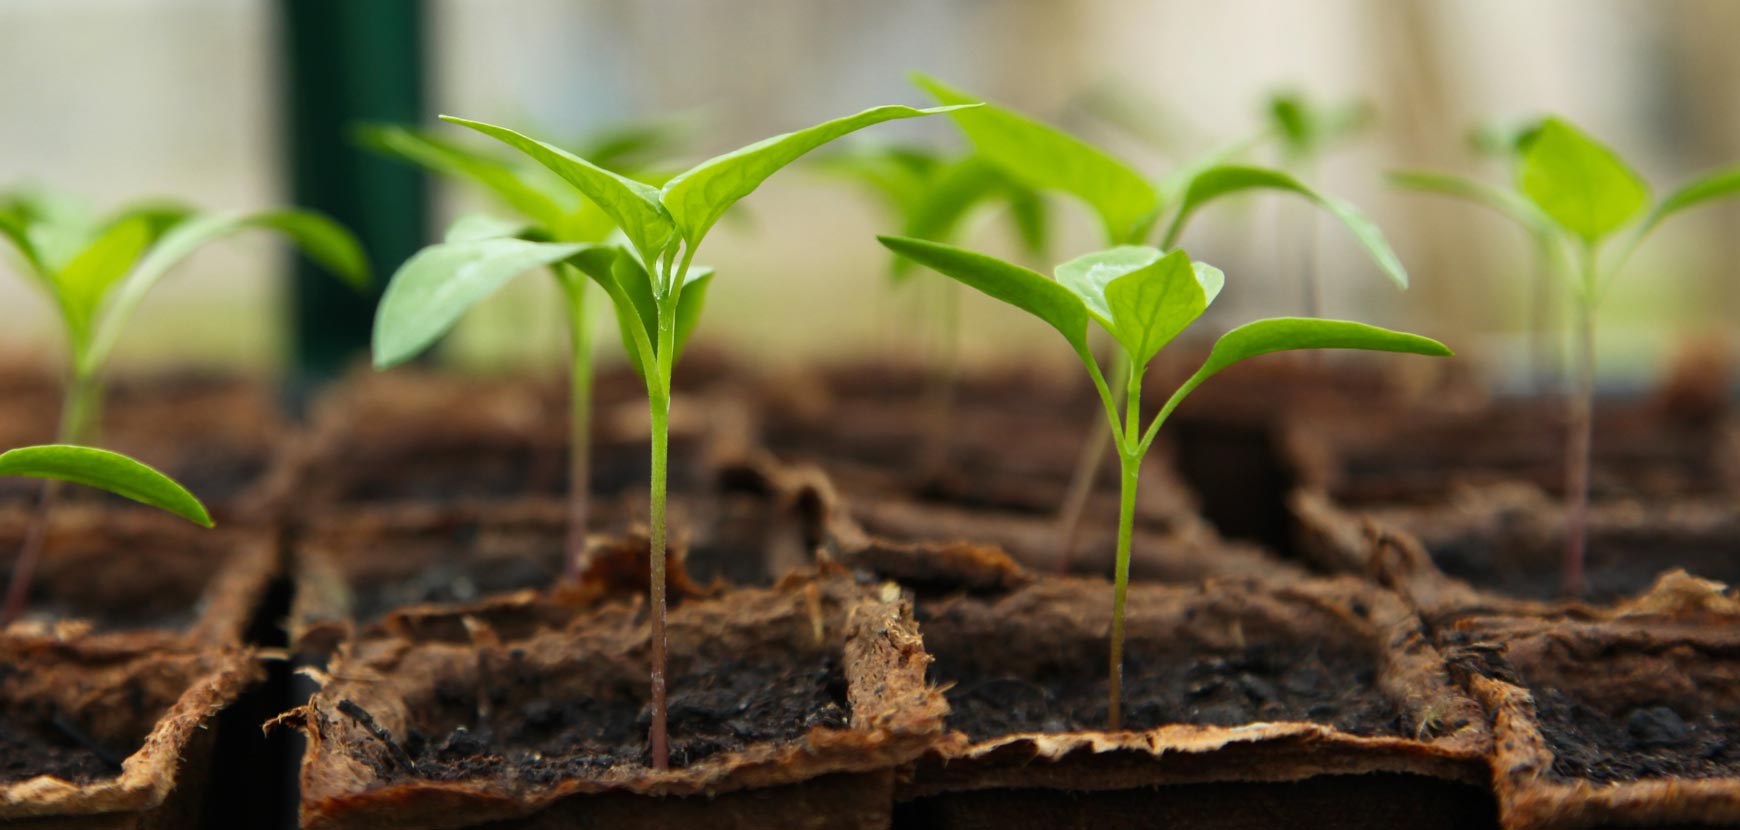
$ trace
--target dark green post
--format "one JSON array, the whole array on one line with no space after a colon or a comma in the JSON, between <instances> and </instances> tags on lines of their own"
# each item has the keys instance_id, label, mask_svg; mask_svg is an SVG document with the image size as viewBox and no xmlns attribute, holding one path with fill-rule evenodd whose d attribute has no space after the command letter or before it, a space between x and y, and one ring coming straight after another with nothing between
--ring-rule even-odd
<instances>
[{"instance_id":1,"label":"dark green post","mask_svg":"<svg viewBox=\"0 0 1740 830\"><path fill-rule=\"evenodd\" d=\"M355 232L368 254L376 276L373 292L363 295L315 270L311 263L299 258L294 272L291 338L298 379L309 381L332 377L367 351L375 304L387 275L426 242L428 212L426 179L416 169L361 150L351 139L355 124L372 121L418 123L424 115L423 38L425 33L423 0L279 0L285 87L283 111L292 199L297 205L325 212Z\"/></svg>"}]
</instances>

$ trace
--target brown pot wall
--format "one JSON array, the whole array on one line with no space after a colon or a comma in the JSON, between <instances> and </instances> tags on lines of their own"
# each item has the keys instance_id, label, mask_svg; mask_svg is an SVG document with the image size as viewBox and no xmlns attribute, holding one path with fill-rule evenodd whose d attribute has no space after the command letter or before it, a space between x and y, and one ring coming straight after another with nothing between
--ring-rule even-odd
<instances>
[{"instance_id":1,"label":"brown pot wall","mask_svg":"<svg viewBox=\"0 0 1740 830\"><path fill-rule=\"evenodd\" d=\"M917 757L939 734L943 703L924 683L925 658L907 608L882 588L860 588L837 574L683 604L671 613L672 690L708 682L685 668L718 659L767 657L781 663L818 659L836 661L845 683L842 701L849 720L837 725L799 726L791 737L758 741L658 773L634 762L591 771L527 774L548 756L492 773L466 774L468 767L432 766L428 756L402 756L345 710L359 707L403 748L414 728L438 734L454 719L484 729L476 709L454 710L454 692L515 677L483 693L491 708L511 719L531 698L581 702L644 697L646 624L637 606L614 605L578 619L568 628L495 649L387 639L362 642L337 660L323 689L294 717L311 741L303 769L303 821L309 828L481 826L494 821L529 827L553 826L562 816L615 815L624 827L662 827L698 816L701 798L723 798L727 809L703 814L712 826L766 826L763 816L800 816L816 826L886 827L893 767ZM684 735L674 730L674 750L682 752Z\"/></svg>"}]
</instances>

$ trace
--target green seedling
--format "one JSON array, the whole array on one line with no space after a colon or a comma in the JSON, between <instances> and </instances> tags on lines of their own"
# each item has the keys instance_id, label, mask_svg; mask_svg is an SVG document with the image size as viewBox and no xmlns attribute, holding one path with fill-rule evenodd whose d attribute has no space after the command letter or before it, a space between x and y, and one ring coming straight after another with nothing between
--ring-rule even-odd
<instances>
[{"instance_id":1,"label":"green seedling","mask_svg":"<svg viewBox=\"0 0 1740 830\"><path fill-rule=\"evenodd\" d=\"M880 237L883 244L895 252L1033 315L1060 332L1081 360L1099 395L1120 461L1121 493L1110 643L1108 729L1120 729L1124 616L1140 465L1165 421L1192 391L1221 370L1243 359L1274 352L1307 349L1355 349L1446 356L1451 352L1435 340L1352 322L1306 318L1281 318L1256 321L1231 330L1217 341L1203 365L1170 396L1144 430L1140 421L1142 380L1153 358L1206 311L1225 283L1222 272L1204 263L1192 262L1182 249L1166 253L1149 246L1120 246L1074 259L1057 267L1055 280L998 259L951 246L903 237ZM1090 319L1111 336L1119 355L1111 381L1124 389L1120 403L1088 344Z\"/></svg>"},{"instance_id":2,"label":"green seedling","mask_svg":"<svg viewBox=\"0 0 1740 830\"><path fill-rule=\"evenodd\" d=\"M1404 186L1461 198L1496 210L1520 224L1535 238L1556 272L1564 275L1573 311L1573 386L1569 396L1566 465L1566 545L1562 565L1562 588L1575 597L1585 591L1584 560L1590 467L1593 438L1592 412L1595 387L1594 318L1604 293L1647 235L1671 216L1719 198L1740 195L1740 166L1717 170L1680 187L1649 209L1650 196L1647 184L1614 152L1568 122L1555 117L1544 120L1524 142L1515 191L1450 174L1426 172L1395 173L1391 179Z\"/></svg>"},{"instance_id":3,"label":"green seedling","mask_svg":"<svg viewBox=\"0 0 1740 830\"><path fill-rule=\"evenodd\" d=\"M1156 183L1109 153L1059 129L997 105L988 105L952 114L980 155L1003 169L1006 175L1037 191L1068 194L1086 204L1099 217L1107 246L1138 244L1154 238L1158 228L1160 249L1176 248L1189 221L1208 205L1226 196L1257 191L1270 191L1294 195L1330 213L1354 236L1383 273L1399 287L1407 288L1408 274L1378 227L1352 204L1318 192L1288 172L1279 169L1228 163L1227 159L1249 147L1244 141L1186 164ZM1113 436L1097 426L1083 448L1058 519L1059 569L1069 568L1079 520L1091 495L1093 483L1111 447ZM943 104L966 102L974 97L921 74L914 81ZM1124 368L1114 364L1113 376L1122 376ZM1123 351L1113 349L1114 362L1123 358Z\"/></svg>"},{"instance_id":4,"label":"green seedling","mask_svg":"<svg viewBox=\"0 0 1740 830\"><path fill-rule=\"evenodd\" d=\"M101 489L171 513L206 528L214 526L211 517L199 500L178 483L154 469L124 455L100 449L69 445L44 445L13 449L0 454L0 476L30 477L53 483L68 482ZM7 590L2 617L8 625L23 612L36 562L33 557L29 562L19 561ZM26 551L41 549L46 533L46 523L32 522L27 531Z\"/></svg>"},{"instance_id":5,"label":"green seedling","mask_svg":"<svg viewBox=\"0 0 1740 830\"><path fill-rule=\"evenodd\" d=\"M56 439L61 444L88 444L99 421L102 402L101 376L128 320L144 297L175 266L209 242L249 229L271 230L284 236L317 262L356 287L366 285L369 269L359 245L345 229L319 214L284 208L253 213L201 213L175 203L144 203L98 219L70 200L43 194L23 193L0 197L0 235L14 248L24 271L55 303L69 349L69 366ZM40 549L27 543L14 566L14 584L33 571ZM56 498L57 486L51 479L44 483L33 522L43 523ZM40 533L29 532L26 539L40 539ZM10 621L0 610L0 625Z\"/></svg>"},{"instance_id":6,"label":"green seedling","mask_svg":"<svg viewBox=\"0 0 1740 830\"><path fill-rule=\"evenodd\" d=\"M882 202L902 235L934 241L955 241L968 217L980 208L996 205L1004 208L1024 249L1031 256L1044 255L1051 226L1046 204L1039 193L1006 175L1001 168L976 154L950 156L927 149L896 145L857 148L819 160L819 169L860 184ZM954 395L958 378L960 286L943 282L930 305L935 370L931 373L928 394L929 425L921 450L921 472L932 475L945 469ZM891 257L890 278L898 286L911 275L911 262L901 257Z\"/></svg>"},{"instance_id":7,"label":"green seedling","mask_svg":"<svg viewBox=\"0 0 1740 830\"><path fill-rule=\"evenodd\" d=\"M650 536L651 758L655 769L668 769L666 650L666 491L672 375L680 350L698 322L712 270L694 265L694 257L706 234L735 203L752 193L771 175L822 145L873 124L952 110L948 107L928 110L886 105L762 141L700 163L657 186L605 169L562 149L499 126L444 116L444 120L463 125L510 145L552 171L612 219L626 244L541 242L509 238L484 239L493 250L472 253L476 266L442 269L440 278L409 278L410 265L395 278L376 320L377 359L395 357L433 339L467 308L512 276L538 263L567 262L600 285L611 299L631 363L644 379L648 394L651 426Z\"/></svg>"},{"instance_id":8,"label":"green seedling","mask_svg":"<svg viewBox=\"0 0 1740 830\"><path fill-rule=\"evenodd\" d=\"M374 338L375 368L387 369L420 355L453 326L467 309L521 273L548 269L559 287L569 335L569 488L564 580L577 581L583 567L590 500L592 398L594 367L594 316L587 277L568 259L580 250L561 246L603 244L616 230L610 215L546 168L516 154L497 157L424 131L398 126L368 126L358 132L363 144L446 177L479 186L518 217L508 221L480 214L459 217L442 241L417 252L393 277L381 307ZM651 122L609 130L579 145L581 156L614 173L662 182L658 161L676 149L684 134L674 123ZM424 325L412 328L398 321L401 313L417 317ZM444 312L431 316L423 305L435 301ZM449 302L444 292L460 291L463 302ZM558 244L540 247L531 242Z\"/></svg>"},{"instance_id":9,"label":"green seedling","mask_svg":"<svg viewBox=\"0 0 1740 830\"><path fill-rule=\"evenodd\" d=\"M1373 120L1373 111L1365 101L1354 101L1336 105L1323 105L1312 101L1299 92L1281 92L1270 97L1266 111L1270 132L1279 139L1283 168L1306 178L1312 178L1324 155L1336 144L1345 142L1369 127ZM1323 305L1323 285L1316 266L1316 217L1295 213L1290 215L1295 252L1305 288L1307 316L1320 316Z\"/></svg>"}]
</instances>

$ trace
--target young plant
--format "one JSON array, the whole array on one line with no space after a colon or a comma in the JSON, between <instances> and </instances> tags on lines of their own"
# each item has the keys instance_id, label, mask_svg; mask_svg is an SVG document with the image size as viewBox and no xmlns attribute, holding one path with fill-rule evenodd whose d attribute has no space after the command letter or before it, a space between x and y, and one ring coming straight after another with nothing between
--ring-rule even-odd
<instances>
[{"instance_id":1,"label":"young plant","mask_svg":"<svg viewBox=\"0 0 1740 830\"><path fill-rule=\"evenodd\" d=\"M655 769L668 769L666 638L667 465L672 375L682 347L698 320L711 270L694 266L694 256L705 236L726 211L780 169L826 143L873 124L952 110L883 106L761 141L703 162L656 187L599 166L552 145L495 125L442 116L514 147L561 177L611 218L628 244L544 243L502 238L488 240L501 249L518 251L524 263L567 262L598 283L612 300L631 361L644 380L648 393L651 427L650 538L651 758ZM449 268L447 279L394 280L402 299L383 307L377 319L377 346L432 340L470 305L517 272L533 266L477 254L475 267Z\"/></svg>"},{"instance_id":2,"label":"young plant","mask_svg":"<svg viewBox=\"0 0 1740 830\"><path fill-rule=\"evenodd\" d=\"M1283 92L1270 96L1267 108L1270 131L1279 138L1283 168L1308 178L1313 176L1322 158L1333 145L1346 140L1367 128L1373 120L1371 107L1362 100L1333 105L1321 105L1296 92ZM1306 291L1307 316L1320 316L1323 305L1323 285L1316 266L1316 224L1314 215L1292 214L1294 246Z\"/></svg>"},{"instance_id":3,"label":"young plant","mask_svg":"<svg viewBox=\"0 0 1740 830\"><path fill-rule=\"evenodd\" d=\"M583 566L589 509L594 358L593 307L589 299L588 278L569 260L584 248L605 242L616 230L610 215L547 169L517 156L502 158L408 127L375 125L360 130L359 137L368 146L444 176L480 186L519 217L509 222L477 214L458 218L441 241L418 252L394 274L378 312L373 351L376 369L386 369L414 358L453 326L467 309L521 273L548 268L561 291L569 338L569 485L564 580L577 581ZM583 143L582 157L597 159L598 166L622 175L644 175L655 170L653 159L670 152L681 136L670 124L627 125ZM452 292L469 285L466 303L444 303L439 308L450 316L428 317L424 304L441 297L424 297L425 292ZM415 329L396 322L402 314L417 318L426 324Z\"/></svg>"},{"instance_id":4,"label":"young plant","mask_svg":"<svg viewBox=\"0 0 1740 830\"><path fill-rule=\"evenodd\" d=\"M1435 340L1352 322L1303 318L1264 319L1234 329L1219 338L1202 366L1174 392L1145 429L1140 425L1142 380L1150 361L1204 312L1225 283L1222 272L1204 263L1193 263L1182 249L1168 253L1147 246L1120 246L1074 259L1057 267L1055 280L994 258L947 245L900 237L881 237L883 244L897 253L1036 316L1061 333L1083 363L1101 399L1120 462L1121 492L1110 647L1108 729L1120 728L1124 613L1140 465L1162 425L1189 393L1222 369L1245 358L1285 350L1342 348L1447 356L1451 352ZM1090 319L1110 335L1118 351L1117 371L1108 382L1087 342ZM1124 395L1121 405L1110 384L1121 385Z\"/></svg>"},{"instance_id":5,"label":"young plant","mask_svg":"<svg viewBox=\"0 0 1740 830\"><path fill-rule=\"evenodd\" d=\"M1585 590L1584 556L1593 429L1595 314L1606 289L1644 239L1667 218L1715 199L1740 195L1740 166L1709 173L1677 189L1646 212L1650 198L1648 185L1615 153L1570 123L1556 117L1546 119L1526 142L1513 191L1449 174L1412 172L1396 174L1395 180L1406 186L1461 198L1495 209L1523 225L1548 253L1552 266L1566 278L1573 311L1573 387L1569 396L1566 465L1566 544L1562 565L1562 587L1567 595L1578 596ZM1608 241L1618 241L1617 247L1603 250Z\"/></svg>"},{"instance_id":6,"label":"young plant","mask_svg":"<svg viewBox=\"0 0 1740 830\"><path fill-rule=\"evenodd\" d=\"M1330 213L1351 232L1384 274L1401 288L1407 288L1407 272L1377 226L1350 203L1319 193L1289 173L1279 169L1226 163L1227 156L1243 149L1244 143L1188 163L1156 183L1113 155L1059 129L998 106L988 104L951 115L981 155L998 166L1010 177L1037 191L1066 193L1084 203L1099 216L1107 246L1138 244L1153 238L1158 227L1161 250L1175 249L1189 221L1203 208L1224 196L1263 190L1292 194ZM1097 426L1083 449L1057 520L1061 570L1069 567L1079 521L1114 436ZM966 102L974 97L930 77L918 75L914 81L943 104ZM1114 363L1113 376L1122 376L1124 368ZM1114 349L1114 361L1123 359L1123 351Z\"/></svg>"},{"instance_id":7,"label":"young plant","mask_svg":"<svg viewBox=\"0 0 1740 830\"><path fill-rule=\"evenodd\" d=\"M272 230L286 237L310 257L354 286L368 282L368 264L354 238L342 227L321 215L289 208L250 213L200 213L173 203L143 203L98 220L71 201L47 195L23 193L0 199L0 234L16 251L24 270L55 303L69 347L69 366L56 439L61 444L89 443L98 422L102 403L101 376L127 321L147 293L177 264L209 242L248 229ZM40 532L33 528L13 569L14 590L23 591L40 553ZM53 479L44 482L33 523L44 523L59 488ZM0 626L11 620L0 609Z\"/></svg>"},{"instance_id":8,"label":"young plant","mask_svg":"<svg viewBox=\"0 0 1740 830\"><path fill-rule=\"evenodd\" d=\"M855 149L820 160L820 169L861 184L883 202L903 235L933 241L953 241L970 213L993 202L1004 206L1024 249L1033 256L1043 255L1048 242L1050 219L1041 194L1004 174L1000 168L974 153L951 157L923 148L890 145ZM947 468L948 437L958 376L960 287L952 283L943 283L930 307L935 366L929 386L929 424L920 457L921 474L936 474ZM911 275L911 262L900 257L891 257L890 278L897 287Z\"/></svg>"},{"instance_id":9,"label":"young plant","mask_svg":"<svg viewBox=\"0 0 1740 830\"><path fill-rule=\"evenodd\" d=\"M0 476L30 477L53 483L69 482L105 490L172 513L206 528L212 527L213 523L205 507L181 485L154 469L121 454L87 447L68 445L44 445L13 449L0 454ZM34 557L29 563L19 561L5 596L2 617L8 625L20 615L25 607L35 563ZM46 533L46 523L33 521L27 529L26 550L41 549Z\"/></svg>"}]
</instances>

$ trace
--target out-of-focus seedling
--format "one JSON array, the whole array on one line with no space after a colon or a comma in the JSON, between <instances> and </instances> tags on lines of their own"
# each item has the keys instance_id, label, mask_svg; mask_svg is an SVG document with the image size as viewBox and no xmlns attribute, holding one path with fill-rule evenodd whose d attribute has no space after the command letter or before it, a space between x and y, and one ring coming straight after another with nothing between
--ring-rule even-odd
<instances>
[{"instance_id":1,"label":"out-of-focus seedling","mask_svg":"<svg viewBox=\"0 0 1740 830\"><path fill-rule=\"evenodd\" d=\"M1099 395L1120 461L1121 492L1110 647L1108 729L1120 729L1124 616L1140 465L1162 425L1189 393L1222 369L1248 357L1286 350L1337 348L1444 355L1451 352L1435 340L1352 322L1303 318L1267 319L1240 326L1221 336L1200 368L1177 388L1145 429L1140 422L1142 381L1148 365L1162 349L1204 313L1224 285L1223 272L1204 263L1193 263L1182 249L1166 252L1147 246L1119 246L1058 265L1055 281L1005 261L951 246L903 237L880 237L885 247L1035 316L1060 332L1081 360ZM1121 357L1109 382L1087 343L1090 319L1110 335ZM1110 383L1125 390L1121 404Z\"/></svg>"},{"instance_id":2,"label":"out-of-focus seedling","mask_svg":"<svg viewBox=\"0 0 1740 830\"><path fill-rule=\"evenodd\" d=\"M13 246L25 272L55 303L69 349L69 366L56 439L61 444L91 443L102 407L101 376L129 318L148 292L174 267L208 242L248 229L271 230L283 235L319 264L355 287L365 286L369 278L367 261L352 234L323 215L300 210L279 209L250 213L201 213L181 205L162 202L144 203L99 219L71 200L45 193L20 193L0 197L0 236ZM40 529L31 530L14 570L14 582L26 581L40 551L29 540L40 540ZM53 479L44 482L33 522L41 526L54 502L58 487ZM0 612L0 626L8 621Z\"/></svg>"},{"instance_id":3,"label":"out-of-focus seedling","mask_svg":"<svg viewBox=\"0 0 1740 830\"><path fill-rule=\"evenodd\" d=\"M1555 117L1545 119L1525 142L1514 191L1449 174L1413 172L1395 174L1393 178L1402 185L1463 198L1499 211L1527 228L1547 253L1554 269L1567 279L1573 313L1573 383L1569 399L1565 489L1567 530L1561 584L1567 595L1579 596L1585 589L1584 560L1593 432L1592 413L1595 388L1594 317L1606 289L1647 235L1669 217L1718 198L1740 195L1740 167L1729 167L1700 177L1669 194L1651 209L1648 185L1615 153L1569 122ZM1617 241L1617 247L1603 250L1609 241Z\"/></svg>"},{"instance_id":4,"label":"out-of-focus seedling","mask_svg":"<svg viewBox=\"0 0 1740 830\"><path fill-rule=\"evenodd\" d=\"M1344 143L1370 127L1373 121L1373 110L1365 101L1357 100L1332 105L1317 103L1298 91L1284 91L1270 96L1266 110L1270 132L1279 139L1282 167L1305 179L1314 178L1323 157L1335 144ZM1289 214L1293 220L1292 245L1305 289L1307 316L1320 316L1323 305L1323 285L1317 266L1316 233L1316 216L1302 213Z\"/></svg>"},{"instance_id":5,"label":"out-of-focus seedling","mask_svg":"<svg viewBox=\"0 0 1740 830\"><path fill-rule=\"evenodd\" d=\"M926 110L886 105L758 142L703 162L656 186L606 169L566 151L508 129L476 121L443 117L510 145L558 175L611 219L627 244L544 243L498 238L491 241L517 249L528 264L445 269L446 279L394 281L402 299L384 305L377 319L377 358L415 351L438 335L471 304L514 274L541 263L568 262L599 284L612 301L631 362L642 375L648 391L651 424L650 551L652 725L648 736L653 767L669 768L666 666L666 491L672 376L681 348L698 321L711 270L693 265L695 254L706 235L735 203L752 193L768 177L818 147L863 128L887 121L950 111L950 107Z\"/></svg>"},{"instance_id":6,"label":"out-of-focus seedling","mask_svg":"<svg viewBox=\"0 0 1740 830\"><path fill-rule=\"evenodd\" d=\"M124 455L100 449L69 445L45 445L13 449L0 454L0 476L28 477L53 482L69 482L105 490L147 505L157 507L206 528L212 527L213 523L206 508L180 484L154 469ZM34 556L30 561L17 564L8 587L0 617L8 625L24 611L36 562ZM31 525L27 532L35 539L26 545L26 550L40 550L47 526L39 522Z\"/></svg>"}]
</instances>

